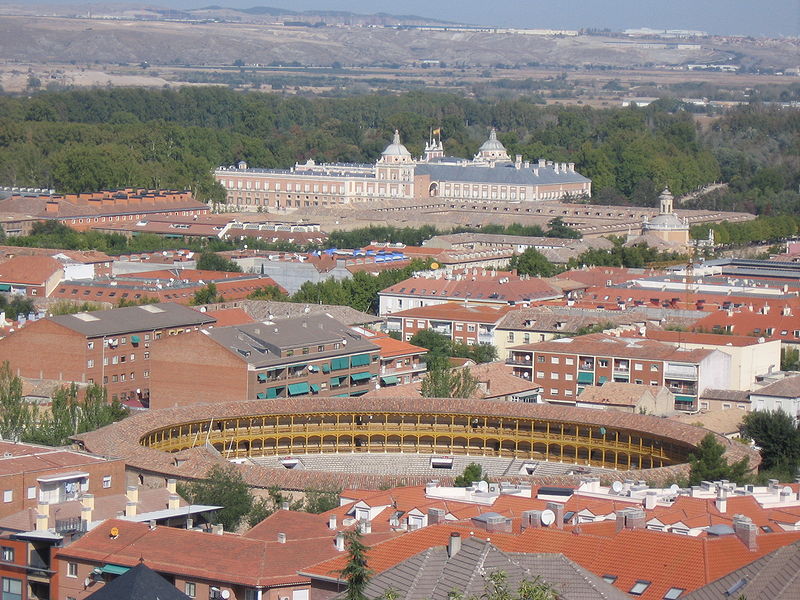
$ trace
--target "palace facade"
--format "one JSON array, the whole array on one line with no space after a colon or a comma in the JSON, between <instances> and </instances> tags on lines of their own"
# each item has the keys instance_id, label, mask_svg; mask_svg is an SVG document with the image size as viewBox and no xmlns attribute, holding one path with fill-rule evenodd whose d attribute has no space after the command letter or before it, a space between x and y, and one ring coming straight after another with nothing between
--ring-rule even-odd
<instances>
[{"instance_id":1,"label":"palace facade","mask_svg":"<svg viewBox=\"0 0 800 600\"><path fill-rule=\"evenodd\" d=\"M505 200L511 202L526 202L590 196L592 181L576 172L573 163L556 163L542 159L534 163L523 160L520 154L513 161L493 130L472 160L445 156L441 140L432 138L427 142L423 157L416 160L401 142L399 132L395 131L394 137L375 164L337 163L316 164L312 159L286 170L249 168L243 161L234 166L216 168L214 177L226 190L228 205L238 211L255 211L260 208L289 210L315 206L326 207L353 203L405 201L439 197L461 200Z\"/></svg>"}]
</instances>

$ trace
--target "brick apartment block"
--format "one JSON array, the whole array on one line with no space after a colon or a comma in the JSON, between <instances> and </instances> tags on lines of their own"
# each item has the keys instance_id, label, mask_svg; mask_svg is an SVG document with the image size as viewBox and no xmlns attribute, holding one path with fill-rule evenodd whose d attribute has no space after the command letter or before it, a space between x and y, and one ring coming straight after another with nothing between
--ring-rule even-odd
<instances>
[{"instance_id":1,"label":"brick apartment block","mask_svg":"<svg viewBox=\"0 0 800 600\"><path fill-rule=\"evenodd\" d=\"M728 385L731 360L729 355L714 349L686 349L653 340L606 336L598 333L572 338L565 338L511 348L508 361L517 376L539 383L543 389L543 399L549 402L573 404L586 386L601 385L607 382L633 383L668 388L675 396L675 410L696 411L698 407L698 394L707 388L722 388Z\"/></svg>"},{"instance_id":2,"label":"brick apartment block","mask_svg":"<svg viewBox=\"0 0 800 600\"><path fill-rule=\"evenodd\" d=\"M348 327L326 314L308 314L301 317L195 331L185 338L166 339L154 349L152 361L151 408L241 400L270 400L305 395L334 396L361 396L376 386L379 367L379 347L371 342L368 337Z\"/></svg>"},{"instance_id":3,"label":"brick apartment block","mask_svg":"<svg viewBox=\"0 0 800 600\"><path fill-rule=\"evenodd\" d=\"M43 379L104 385L111 399L147 405L150 394L150 353L161 341L195 330L201 326L214 323L214 319L190 308L172 303L163 303L45 318L28 324L0 341L0 361L9 361L14 374L31 379Z\"/></svg>"}]
</instances>

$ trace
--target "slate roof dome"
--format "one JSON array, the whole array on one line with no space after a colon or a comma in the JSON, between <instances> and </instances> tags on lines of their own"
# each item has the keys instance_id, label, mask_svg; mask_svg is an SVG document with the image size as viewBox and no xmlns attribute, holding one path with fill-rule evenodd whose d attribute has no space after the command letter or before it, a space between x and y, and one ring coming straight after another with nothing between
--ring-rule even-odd
<instances>
[{"instance_id":1,"label":"slate roof dome","mask_svg":"<svg viewBox=\"0 0 800 600\"><path fill-rule=\"evenodd\" d=\"M479 149L479 153L488 152L506 152L505 146L497 139L497 135L496 130L492 128L489 139L482 144Z\"/></svg>"},{"instance_id":2,"label":"slate roof dome","mask_svg":"<svg viewBox=\"0 0 800 600\"><path fill-rule=\"evenodd\" d=\"M395 129L395 131L392 143L386 147L382 154L385 157L411 157L411 153L407 149L400 141L399 131Z\"/></svg>"}]
</instances>

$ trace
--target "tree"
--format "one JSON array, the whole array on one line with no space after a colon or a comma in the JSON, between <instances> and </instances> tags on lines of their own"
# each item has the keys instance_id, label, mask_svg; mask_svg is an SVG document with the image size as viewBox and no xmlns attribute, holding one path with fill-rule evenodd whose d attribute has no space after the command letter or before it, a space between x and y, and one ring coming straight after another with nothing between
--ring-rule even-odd
<instances>
[{"instance_id":1,"label":"tree","mask_svg":"<svg viewBox=\"0 0 800 600\"><path fill-rule=\"evenodd\" d=\"M564 224L561 217L555 217L548 222L549 229L545 232L546 237L579 239L583 237L580 232Z\"/></svg>"},{"instance_id":2,"label":"tree","mask_svg":"<svg viewBox=\"0 0 800 600\"><path fill-rule=\"evenodd\" d=\"M186 484L180 486L180 494L189 501L194 504L214 505L224 507L216 512L216 519L226 530L233 531L237 530L244 517L250 513L253 507L253 497L248 486L239 470L233 465L222 466L216 465L208 472L206 478Z\"/></svg>"},{"instance_id":3,"label":"tree","mask_svg":"<svg viewBox=\"0 0 800 600\"><path fill-rule=\"evenodd\" d=\"M224 302L224 298L222 294L218 294L216 285L212 282L211 282L196 291L190 304L195 306L209 304Z\"/></svg>"},{"instance_id":4,"label":"tree","mask_svg":"<svg viewBox=\"0 0 800 600\"><path fill-rule=\"evenodd\" d=\"M761 471L775 470L783 476L779 479L790 480L795 477L796 470L800 467L800 424L796 424L790 415L781 410L775 411L753 411L744 416L741 431L742 435L752 439L760 449L762 460L760 467Z\"/></svg>"},{"instance_id":5,"label":"tree","mask_svg":"<svg viewBox=\"0 0 800 600\"><path fill-rule=\"evenodd\" d=\"M345 532L345 543L348 554L348 561L344 568L337 573L347 581L348 587L344 597L348 600L367 600L364 591L372 573L367 564L367 548L361 540L361 534L357 529Z\"/></svg>"},{"instance_id":6,"label":"tree","mask_svg":"<svg viewBox=\"0 0 800 600\"><path fill-rule=\"evenodd\" d=\"M781 370L786 371L796 371L800 370L800 350L789 347L785 347L781 349Z\"/></svg>"},{"instance_id":7,"label":"tree","mask_svg":"<svg viewBox=\"0 0 800 600\"><path fill-rule=\"evenodd\" d=\"M702 481L715 481L724 479L742 483L749 469L749 461L746 457L733 464L729 464L724 457L725 447L717 441L715 435L709 432L701 441L694 452L689 455L689 460L691 467L689 479L689 485L697 485Z\"/></svg>"},{"instance_id":8,"label":"tree","mask_svg":"<svg viewBox=\"0 0 800 600\"><path fill-rule=\"evenodd\" d=\"M269 285L258 288L249 294L247 299L258 300L281 301L288 301L289 299L288 295L281 291L281 289L276 285Z\"/></svg>"},{"instance_id":9,"label":"tree","mask_svg":"<svg viewBox=\"0 0 800 600\"><path fill-rule=\"evenodd\" d=\"M482 466L473 462L466 466L462 474L455 477L453 485L456 487L467 487L478 481L488 481L487 477L483 471Z\"/></svg>"},{"instance_id":10,"label":"tree","mask_svg":"<svg viewBox=\"0 0 800 600\"><path fill-rule=\"evenodd\" d=\"M242 272L242 268L238 264L233 261L221 256L215 252L205 251L201 255L196 264L196 268L199 270L221 271L228 272Z\"/></svg>"},{"instance_id":11,"label":"tree","mask_svg":"<svg viewBox=\"0 0 800 600\"><path fill-rule=\"evenodd\" d=\"M509 265L511 269L516 269L519 275L527 275L539 277L550 277L558 273L560 269L552 263L540 252L534 248L527 248L523 253L512 257Z\"/></svg>"},{"instance_id":12,"label":"tree","mask_svg":"<svg viewBox=\"0 0 800 600\"><path fill-rule=\"evenodd\" d=\"M445 367L436 367L427 373L421 384L421 393L423 397L438 398L470 398L475 395L478 385L477 379L465 368L456 369Z\"/></svg>"},{"instance_id":13,"label":"tree","mask_svg":"<svg viewBox=\"0 0 800 600\"><path fill-rule=\"evenodd\" d=\"M19 441L31 425L33 418L33 408L22 399L22 382L18 376L13 375L8 361L4 361L0 369L0 437L5 440Z\"/></svg>"}]
</instances>

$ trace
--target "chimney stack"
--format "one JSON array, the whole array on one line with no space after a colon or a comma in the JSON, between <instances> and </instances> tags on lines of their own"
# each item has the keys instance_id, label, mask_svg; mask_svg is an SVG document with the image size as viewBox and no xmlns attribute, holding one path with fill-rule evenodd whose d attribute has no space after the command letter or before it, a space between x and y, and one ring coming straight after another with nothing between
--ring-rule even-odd
<instances>
[{"instance_id":1,"label":"chimney stack","mask_svg":"<svg viewBox=\"0 0 800 600\"><path fill-rule=\"evenodd\" d=\"M460 534L457 532L451 532L450 536L447 549L448 553L448 557L451 558L457 554L460 551L462 542Z\"/></svg>"},{"instance_id":2,"label":"chimney stack","mask_svg":"<svg viewBox=\"0 0 800 600\"><path fill-rule=\"evenodd\" d=\"M95 508L95 498L93 494L84 494L81 498L81 504L86 507L92 510Z\"/></svg>"},{"instance_id":3,"label":"chimney stack","mask_svg":"<svg viewBox=\"0 0 800 600\"><path fill-rule=\"evenodd\" d=\"M757 530L756 526L748 516L738 514L734 516L733 523L733 528L736 535L747 547L749 550L753 551L757 549L756 537L757 535Z\"/></svg>"},{"instance_id":4,"label":"chimney stack","mask_svg":"<svg viewBox=\"0 0 800 600\"><path fill-rule=\"evenodd\" d=\"M367 519L361 519L358 526L360 533L365 534L371 534L371 521Z\"/></svg>"},{"instance_id":5,"label":"chimney stack","mask_svg":"<svg viewBox=\"0 0 800 600\"><path fill-rule=\"evenodd\" d=\"M428 525L432 525L445 522L446 510L439 508L430 508L428 511Z\"/></svg>"},{"instance_id":6,"label":"chimney stack","mask_svg":"<svg viewBox=\"0 0 800 600\"><path fill-rule=\"evenodd\" d=\"M88 526L92 521L92 515L93 511L90 507L83 506L81 509L81 518L82 524L86 524L86 530L88 530Z\"/></svg>"},{"instance_id":7,"label":"chimney stack","mask_svg":"<svg viewBox=\"0 0 800 600\"><path fill-rule=\"evenodd\" d=\"M644 508L647 510L653 510L656 506L657 500L657 496L658 492L654 490L647 490L644 501Z\"/></svg>"},{"instance_id":8,"label":"chimney stack","mask_svg":"<svg viewBox=\"0 0 800 600\"><path fill-rule=\"evenodd\" d=\"M329 518L328 525L329 529L334 530L337 528L337 519L336 515L331 515Z\"/></svg>"},{"instance_id":9,"label":"chimney stack","mask_svg":"<svg viewBox=\"0 0 800 600\"><path fill-rule=\"evenodd\" d=\"M177 492L177 488L176 479L172 478L168 479L167 478L167 483L166 485L167 489L170 494L176 494Z\"/></svg>"},{"instance_id":10,"label":"chimney stack","mask_svg":"<svg viewBox=\"0 0 800 600\"><path fill-rule=\"evenodd\" d=\"M537 528L541 527L541 515L542 511L536 510L530 510L522 512L522 516L521 529L523 531L528 528Z\"/></svg>"},{"instance_id":11,"label":"chimney stack","mask_svg":"<svg viewBox=\"0 0 800 600\"><path fill-rule=\"evenodd\" d=\"M285 533L281 532L277 534L277 539L278 543L285 544L287 539L287 537Z\"/></svg>"},{"instance_id":12,"label":"chimney stack","mask_svg":"<svg viewBox=\"0 0 800 600\"><path fill-rule=\"evenodd\" d=\"M546 508L552 511L555 515L555 526L559 529L563 529L564 523L564 505L559 503L548 502Z\"/></svg>"},{"instance_id":13,"label":"chimney stack","mask_svg":"<svg viewBox=\"0 0 800 600\"><path fill-rule=\"evenodd\" d=\"M168 498L168 510L177 510L180 506L180 497L176 494L171 494Z\"/></svg>"},{"instance_id":14,"label":"chimney stack","mask_svg":"<svg viewBox=\"0 0 800 600\"><path fill-rule=\"evenodd\" d=\"M222 524L213 524L211 528L211 533L214 535L223 535L224 531L224 528Z\"/></svg>"},{"instance_id":15,"label":"chimney stack","mask_svg":"<svg viewBox=\"0 0 800 600\"><path fill-rule=\"evenodd\" d=\"M43 515L48 518L50 514L50 507L48 503L42 501L38 501L37 511L39 515Z\"/></svg>"},{"instance_id":16,"label":"chimney stack","mask_svg":"<svg viewBox=\"0 0 800 600\"><path fill-rule=\"evenodd\" d=\"M42 531L47 530L49 526L49 518L47 514L42 514L36 513L36 531Z\"/></svg>"},{"instance_id":17,"label":"chimney stack","mask_svg":"<svg viewBox=\"0 0 800 600\"><path fill-rule=\"evenodd\" d=\"M335 538L335 546L337 551L341 552L345 550L345 534L342 532L338 532Z\"/></svg>"},{"instance_id":18,"label":"chimney stack","mask_svg":"<svg viewBox=\"0 0 800 600\"><path fill-rule=\"evenodd\" d=\"M137 502L127 501L125 508L125 517L131 517L136 516L137 512Z\"/></svg>"},{"instance_id":19,"label":"chimney stack","mask_svg":"<svg viewBox=\"0 0 800 600\"><path fill-rule=\"evenodd\" d=\"M129 501L133 503L137 503L139 495L137 486L128 486L127 489L126 495Z\"/></svg>"},{"instance_id":20,"label":"chimney stack","mask_svg":"<svg viewBox=\"0 0 800 600\"><path fill-rule=\"evenodd\" d=\"M720 488L717 495L716 504L717 510L721 513L726 513L727 507L727 489L723 488Z\"/></svg>"}]
</instances>

